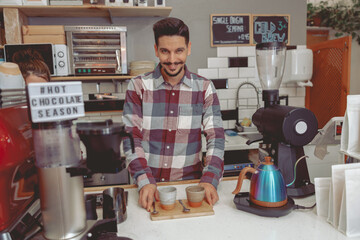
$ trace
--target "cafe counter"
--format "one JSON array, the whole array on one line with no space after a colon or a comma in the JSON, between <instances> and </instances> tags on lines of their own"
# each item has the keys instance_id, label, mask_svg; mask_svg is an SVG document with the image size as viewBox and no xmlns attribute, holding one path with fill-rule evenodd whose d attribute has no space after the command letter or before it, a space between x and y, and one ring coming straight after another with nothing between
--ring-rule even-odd
<instances>
[{"instance_id":1,"label":"cafe counter","mask_svg":"<svg viewBox=\"0 0 360 240\"><path fill-rule=\"evenodd\" d=\"M138 193L137 189L134 185L120 186L125 188L128 193L127 220L118 225L119 236L128 237L135 240L153 240L157 239L172 240L197 239L257 239L276 240L303 239L307 240L314 239L338 240L349 239L360 239L360 238L348 238L343 234L338 231L323 218L316 215L316 208L308 210L294 210L287 215L277 218L262 217L236 209L236 207L233 201L234 196L231 192L235 189L236 183L236 178L230 176L219 183L218 190L220 199L213 207L215 214L208 216L192 217L186 218L152 221L149 213L138 205ZM196 185L198 180L168 183L159 183L159 186L170 185L177 187L177 199L186 199L185 188L190 185ZM300 199L294 199L296 204L309 207L315 203L315 195ZM105 188L87 188L85 193L101 193ZM245 179L241 192L248 191L250 182ZM98 211L100 216L102 211Z\"/></svg>"}]
</instances>

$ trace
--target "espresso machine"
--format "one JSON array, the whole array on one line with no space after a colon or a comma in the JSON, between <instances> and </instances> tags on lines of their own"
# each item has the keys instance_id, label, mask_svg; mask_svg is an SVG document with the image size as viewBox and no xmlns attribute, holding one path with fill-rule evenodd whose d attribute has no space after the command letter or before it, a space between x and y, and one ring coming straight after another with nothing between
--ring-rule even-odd
<instances>
[{"instance_id":1,"label":"espresso machine","mask_svg":"<svg viewBox=\"0 0 360 240\"><path fill-rule=\"evenodd\" d=\"M31 125L28 119L27 107L25 103L26 101L25 89L11 90L5 90L1 89L0 96L1 100L0 109L0 203L0 240L21 240L28 239L35 235L38 231L42 231L40 221L41 217L37 173L35 163L35 153L33 149L33 143ZM11 95L24 100L14 100L3 95ZM3 104L6 102L10 104Z\"/></svg>"},{"instance_id":2,"label":"espresso machine","mask_svg":"<svg viewBox=\"0 0 360 240\"><path fill-rule=\"evenodd\" d=\"M95 173L117 173L126 167L124 161L120 155L120 144L123 137L128 137L132 140L131 134L127 133L123 124L119 123L114 123L110 120L94 122L79 122L73 128L73 120L84 115L81 82L60 83L32 83L28 85L27 90L30 118L32 122L32 133L36 159L35 164L37 169L39 181L40 202L42 217L43 229L41 235L36 239L97 239L105 233L113 233L111 239L125 239L116 237L118 221L115 217L100 220L87 218L83 185L83 176L90 176ZM87 159L81 159L80 140L86 145ZM121 210L125 214L125 206ZM126 219L126 214L123 219Z\"/></svg>"},{"instance_id":3,"label":"espresso machine","mask_svg":"<svg viewBox=\"0 0 360 240\"><path fill-rule=\"evenodd\" d=\"M302 197L314 194L314 186L310 181L303 146L311 142L318 131L318 123L316 117L310 110L303 108L279 105L279 88L281 83L284 70L286 47L285 43L274 42L269 43L256 44L256 59L258 71L262 89L262 98L264 102L264 107L257 110L252 117L252 121L262 135L262 138L250 141L248 142L261 141L260 146L260 151L273 158L275 164L281 171L287 186L287 192L288 196L297 197Z\"/></svg>"},{"instance_id":4,"label":"espresso machine","mask_svg":"<svg viewBox=\"0 0 360 240\"><path fill-rule=\"evenodd\" d=\"M95 173L117 173L126 167L120 155L120 144L123 137L130 136L125 132L123 124L118 123L114 123L110 120L94 122L80 122L76 124L76 133L72 127L72 120L63 120L65 121L49 122L38 124L33 124L33 135L35 143L36 163L38 169L40 190L41 210L43 218L43 236L47 239L96 239L105 233L117 233L117 224L116 219L90 220L87 219L83 187L83 176L90 176ZM82 161L80 151L80 139L85 144L87 153L87 159ZM112 239L123 239L112 236Z\"/></svg>"},{"instance_id":5,"label":"espresso machine","mask_svg":"<svg viewBox=\"0 0 360 240\"><path fill-rule=\"evenodd\" d=\"M37 173L35 165L35 155L33 147L33 143L31 127L28 117L26 102L26 94L24 86L24 82L18 65L13 63L2 63L0 66L0 240L21 240L28 239L35 235L41 228L40 218L41 218Z\"/></svg>"}]
</instances>

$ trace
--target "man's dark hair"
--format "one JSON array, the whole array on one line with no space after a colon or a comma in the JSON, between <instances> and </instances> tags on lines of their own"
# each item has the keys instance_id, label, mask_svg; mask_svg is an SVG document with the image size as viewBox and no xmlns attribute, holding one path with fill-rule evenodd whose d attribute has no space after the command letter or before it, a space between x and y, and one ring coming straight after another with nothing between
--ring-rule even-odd
<instances>
[{"instance_id":1,"label":"man's dark hair","mask_svg":"<svg viewBox=\"0 0 360 240\"><path fill-rule=\"evenodd\" d=\"M184 37L187 45L189 42L189 30L187 25L181 20L176 18L169 17L156 22L153 26L153 28L155 40L156 45L158 45L158 39L163 36L173 36L175 35Z\"/></svg>"}]
</instances>

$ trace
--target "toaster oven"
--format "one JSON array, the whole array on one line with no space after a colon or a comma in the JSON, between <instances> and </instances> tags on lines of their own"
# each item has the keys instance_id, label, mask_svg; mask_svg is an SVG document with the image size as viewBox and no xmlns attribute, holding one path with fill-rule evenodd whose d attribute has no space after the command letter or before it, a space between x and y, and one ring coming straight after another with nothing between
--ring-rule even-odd
<instances>
[{"instance_id":1,"label":"toaster oven","mask_svg":"<svg viewBox=\"0 0 360 240\"><path fill-rule=\"evenodd\" d=\"M126 38L127 28L124 26L65 26L66 37L69 50L69 57L70 75L103 75L124 74L128 74L127 61Z\"/></svg>"}]
</instances>

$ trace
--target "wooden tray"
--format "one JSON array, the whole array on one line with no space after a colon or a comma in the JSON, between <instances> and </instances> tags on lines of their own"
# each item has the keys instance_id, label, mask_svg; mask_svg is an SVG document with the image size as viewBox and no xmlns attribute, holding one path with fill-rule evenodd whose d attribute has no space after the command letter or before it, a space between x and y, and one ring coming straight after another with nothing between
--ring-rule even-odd
<instances>
[{"instance_id":1,"label":"wooden tray","mask_svg":"<svg viewBox=\"0 0 360 240\"><path fill-rule=\"evenodd\" d=\"M197 208L193 208L189 206L187 201L186 199L182 200L182 201L186 207L190 209L190 212L186 213L182 212L183 208L181 204L180 204L178 200L176 201L175 208L171 210L165 210L160 207L160 202L155 202L156 209L159 213L156 215L152 215L150 212L150 216L151 220L155 221L160 220L174 219L183 218L196 217L203 216L214 215L215 213L212 206L211 206L205 201L204 200L201 206ZM153 210L152 208L151 211Z\"/></svg>"}]
</instances>

